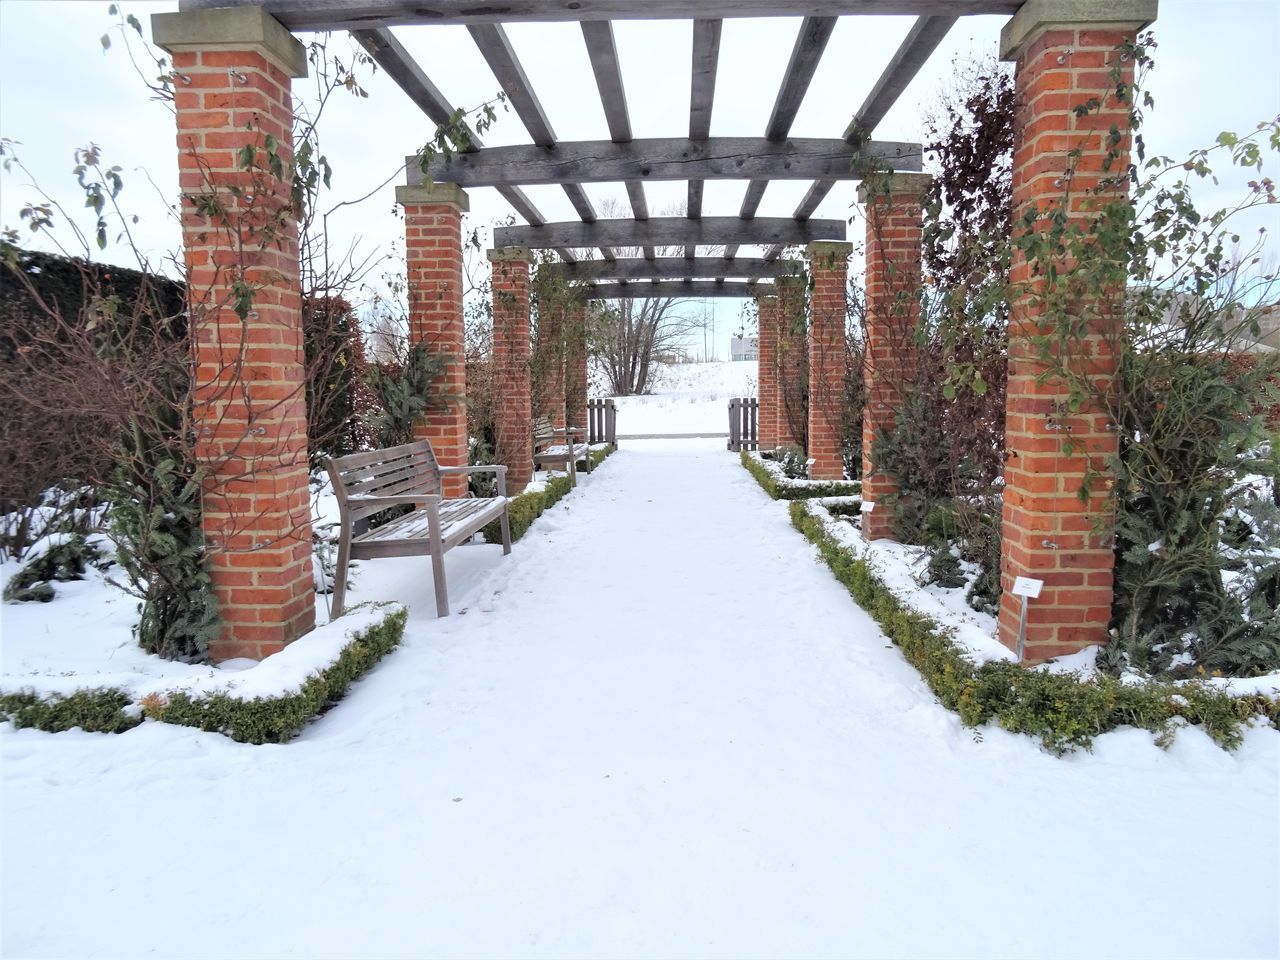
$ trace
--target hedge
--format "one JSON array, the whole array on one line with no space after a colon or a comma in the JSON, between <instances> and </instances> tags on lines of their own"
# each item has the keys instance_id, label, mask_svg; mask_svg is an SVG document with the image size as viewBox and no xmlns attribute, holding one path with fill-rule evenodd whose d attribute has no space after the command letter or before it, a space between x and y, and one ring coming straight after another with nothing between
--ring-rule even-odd
<instances>
[{"instance_id":1,"label":"hedge","mask_svg":"<svg viewBox=\"0 0 1280 960\"><path fill-rule=\"evenodd\" d=\"M1237 697L1198 683L1178 685L1155 681L1129 684L1102 673L1090 678L1032 670L1011 661L995 661L977 665L966 658L945 629L930 618L905 607L866 563L837 541L805 502L790 504L791 522L818 550L822 558L858 604L866 609L919 672L943 706L957 713L964 724L974 728L993 721L1006 730L1038 737L1045 749L1058 756L1091 745L1094 736L1127 724L1154 732L1161 747L1169 745L1179 722L1202 726L1214 741L1229 750L1241 743L1243 726L1256 716L1280 729L1280 702L1261 694Z\"/></svg>"},{"instance_id":2,"label":"hedge","mask_svg":"<svg viewBox=\"0 0 1280 960\"><path fill-rule=\"evenodd\" d=\"M777 477L758 459L746 450L742 450L739 455L743 465L772 499L779 500L799 500L824 497L855 496L861 493L861 482L854 480L824 481L806 481L802 483Z\"/></svg>"},{"instance_id":3,"label":"hedge","mask_svg":"<svg viewBox=\"0 0 1280 960\"><path fill-rule=\"evenodd\" d=\"M508 512L511 538L513 542L522 538L537 518L572 490L568 474L555 476L546 481L543 490L524 493L510 499L508 505ZM481 530L488 543L502 543L500 520L494 519ZM593 469L606 459L613 451L612 446L590 452Z\"/></svg>"},{"instance_id":4,"label":"hedge","mask_svg":"<svg viewBox=\"0 0 1280 960\"><path fill-rule=\"evenodd\" d=\"M121 733L141 723L143 716L162 722L195 727L224 734L234 740L254 744L286 742L295 736L313 719L346 694L351 684L365 675L382 658L402 641L408 611L400 607L376 624L352 636L332 664L307 678L297 693L244 700L227 693L194 696L186 692L145 695L133 711L129 694L119 690L97 689L43 698L31 691L0 695L0 720L9 720L17 727L32 727L51 732L60 732L77 727L90 732Z\"/></svg>"}]
</instances>

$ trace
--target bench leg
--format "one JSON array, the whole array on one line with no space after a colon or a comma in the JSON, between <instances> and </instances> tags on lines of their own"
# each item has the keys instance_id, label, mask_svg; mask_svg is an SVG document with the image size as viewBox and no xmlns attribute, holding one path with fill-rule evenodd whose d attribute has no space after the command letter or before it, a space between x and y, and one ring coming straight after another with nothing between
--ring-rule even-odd
<instances>
[{"instance_id":1,"label":"bench leg","mask_svg":"<svg viewBox=\"0 0 1280 960\"><path fill-rule=\"evenodd\" d=\"M436 597L438 618L449 616L449 608L440 525L438 509L434 505L428 508L428 520L434 589Z\"/></svg>"},{"instance_id":2,"label":"bench leg","mask_svg":"<svg viewBox=\"0 0 1280 960\"><path fill-rule=\"evenodd\" d=\"M339 545L331 599L331 606L330 619L335 621L344 611L345 594L350 554L350 540L351 532L345 528L340 535Z\"/></svg>"},{"instance_id":3,"label":"bench leg","mask_svg":"<svg viewBox=\"0 0 1280 960\"><path fill-rule=\"evenodd\" d=\"M511 539L508 509L504 503L500 524L502 535L504 556L511 554Z\"/></svg>"}]
</instances>

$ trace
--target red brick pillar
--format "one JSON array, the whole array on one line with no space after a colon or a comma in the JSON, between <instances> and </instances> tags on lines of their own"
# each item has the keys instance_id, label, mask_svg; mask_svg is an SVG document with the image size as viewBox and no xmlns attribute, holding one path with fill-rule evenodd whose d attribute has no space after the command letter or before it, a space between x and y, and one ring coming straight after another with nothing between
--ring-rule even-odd
<instances>
[{"instance_id":1,"label":"red brick pillar","mask_svg":"<svg viewBox=\"0 0 1280 960\"><path fill-rule=\"evenodd\" d=\"M901 173L869 180L859 185L858 198L866 207L865 337L864 358L865 402L863 420L862 499L874 503L897 490L893 480L875 468L873 453L875 435L893 426L904 378L915 375L915 338L920 315L922 197L931 179L929 175ZM890 536L891 517L888 509L880 508L863 515L863 535L871 540Z\"/></svg>"},{"instance_id":2,"label":"red brick pillar","mask_svg":"<svg viewBox=\"0 0 1280 960\"><path fill-rule=\"evenodd\" d=\"M799 276L779 278L775 283L777 294L776 315L778 332L777 347L777 382L778 398L776 424L778 444L805 447L805 415L803 410L807 361L807 341L805 333L805 320L807 289L807 278Z\"/></svg>"},{"instance_id":3,"label":"red brick pillar","mask_svg":"<svg viewBox=\"0 0 1280 960\"><path fill-rule=\"evenodd\" d=\"M851 244L842 242L816 242L808 245L807 252L811 280L808 340L808 456L813 462L810 468L810 478L822 480L841 480L845 473L840 447L846 352L846 287Z\"/></svg>"},{"instance_id":4,"label":"red brick pillar","mask_svg":"<svg viewBox=\"0 0 1280 960\"><path fill-rule=\"evenodd\" d=\"M588 425L588 410L587 405L589 384L587 330L588 307L585 302L575 299L569 311L566 332L567 346L565 376L566 411L568 426L585 429Z\"/></svg>"},{"instance_id":5,"label":"red brick pillar","mask_svg":"<svg viewBox=\"0 0 1280 960\"><path fill-rule=\"evenodd\" d=\"M202 496L202 525L208 551L208 567L220 605L222 630L208 650L212 659L267 657L314 626L314 612L302 324L296 216L275 217L290 201L292 78L306 76L305 48L280 24L257 7L158 14L152 18L154 42L170 52L177 77L175 99L183 239L195 336L195 393L196 455L207 474ZM226 212L225 221L198 214L195 199L213 196ZM287 176L280 180L270 173L266 137L273 137ZM237 313L234 285L238 280L252 288L252 302ZM260 161L242 169L239 152L244 146L256 147ZM244 188L248 197L237 201L229 187ZM264 237L264 223L276 224Z\"/></svg>"},{"instance_id":6,"label":"red brick pillar","mask_svg":"<svg viewBox=\"0 0 1280 960\"><path fill-rule=\"evenodd\" d=\"M778 445L779 399L778 386L778 299L771 288L764 288L771 292L758 294L756 298L758 310L758 393L759 397L758 428L759 449L763 451L774 450Z\"/></svg>"},{"instance_id":7,"label":"red brick pillar","mask_svg":"<svg viewBox=\"0 0 1280 960\"><path fill-rule=\"evenodd\" d=\"M538 380L533 405L533 414L548 417L554 427L563 428L566 424L566 350L565 331L569 324L567 314L570 307L562 290L548 295L544 303L540 298L536 336L536 352L533 370Z\"/></svg>"},{"instance_id":8,"label":"red brick pillar","mask_svg":"<svg viewBox=\"0 0 1280 960\"><path fill-rule=\"evenodd\" d=\"M429 440L441 466L465 466L469 460L466 402L465 337L463 310L462 215L470 208L467 194L454 184L441 183L430 186L397 186L395 196L404 209L410 345L423 342L445 359L445 370L431 386L445 395L444 409L431 409L414 426L414 438ZM449 476L444 479L444 494L449 497L465 497L467 486L466 476Z\"/></svg>"},{"instance_id":9,"label":"red brick pillar","mask_svg":"<svg viewBox=\"0 0 1280 960\"><path fill-rule=\"evenodd\" d=\"M507 482L508 494L514 496L520 494L531 480L533 471L532 461L529 286L530 252L527 248L508 247L489 251L488 256L493 265L492 286L493 308L493 354L496 400L497 462L508 466Z\"/></svg>"},{"instance_id":10,"label":"red brick pillar","mask_svg":"<svg viewBox=\"0 0 1280 960\"><path fill-rule=\"evenodd\" d=\"M1037 383L1043 370L1032 338L1043 331L1037 297L1045 292L1044 282L1015 251L1010 279L1023 290L1011 304L1003 520L1000 639L1007 647L1016 647L1021 600L1010 593L1016 576L1045 581L1040 597L1030 600L1025 659L1033 663L1106 641L1111 612L1114 562L1110 473L1117 438L1103 410L1087 407L1075 413L1065 412L1066 386L1057 379ZM1128 141L1108 172L1102 168L1110 129L1127 130L1128 108L1113 98L1078 117L1074 108L1115 86L1109 72L1118 68L1126 84L1132 80L1133 60L1118 49L1156 16L1156 0L1127 0L1104 6L1082 0L1032 0L1001 31L1001 57L1016 62L1017 125L1013 170L1015 220L1027 209L1049 210L1068 197L1069 216L1085 225L1099 202L1125 195ZM1100 318L1078 347L1080 372L1106 388L1116 368L1108 327L1121 316L1124 290L1104 291L1079 313ZM1086 502L1078 498L1086 472L1102 470ZM1070 440L1074 455L1064 456L1063 444Z\"/></svg>"}]
</instances>

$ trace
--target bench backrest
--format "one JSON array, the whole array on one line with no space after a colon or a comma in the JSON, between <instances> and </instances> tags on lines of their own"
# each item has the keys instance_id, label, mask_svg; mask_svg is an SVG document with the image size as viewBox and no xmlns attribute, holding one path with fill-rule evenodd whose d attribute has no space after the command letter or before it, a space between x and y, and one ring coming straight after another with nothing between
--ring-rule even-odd
<instances>
[{"instance_id":1,"label":"bench backrest","mask_svg":"<svg viewBox=\"0 0 1280 960\"><path fill-rule=\"evenodd\" d=\"M532 419L532 430L534 441L549 440L555 439L554 428L549 418L545 416L539 416Z\"/></svg>"},{"instance_id":2,"label":"bench backrest","mask_svg":"<svg viewBox=\"0 0 1280 960\"><path fill-rule=\"evenodd\" d=\"M360 504L359 496L390 496L417 493L440 495L442 491L439 466L429 441L424 440L384 449L350 455L328 461L327 466L334 490L341 506L354 521L384 510L385 506Z\"/></svg>"}]
</instances>

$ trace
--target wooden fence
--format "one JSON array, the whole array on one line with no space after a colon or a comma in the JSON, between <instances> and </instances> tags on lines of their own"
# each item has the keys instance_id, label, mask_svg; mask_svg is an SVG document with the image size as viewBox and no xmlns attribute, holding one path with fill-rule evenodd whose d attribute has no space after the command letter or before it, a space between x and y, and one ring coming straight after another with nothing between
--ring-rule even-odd
<instances>
[{"instance_id":1,"label":"wooden fence","mask_svg":"<svg viewBox=\"0 0 1280 960\"><path fill-rule=\"evenodd\" d=\"M588 440L589 444L606 443L617 450L616 411L614 399L590 399L587 404L588 418Z\"/></svg>"},{"instance_id":2,"label":"wooden fence","mask_svg":"<svg viewBox=\"0 0 1280 960\"><path fill-rule=\"evenodd\" d=\"M757 398L734 398L729 401L729 429L728 450L737 452L743 449L753 450L758 449L758 415L759 403Z\"/></svg>"}]
</instances>

